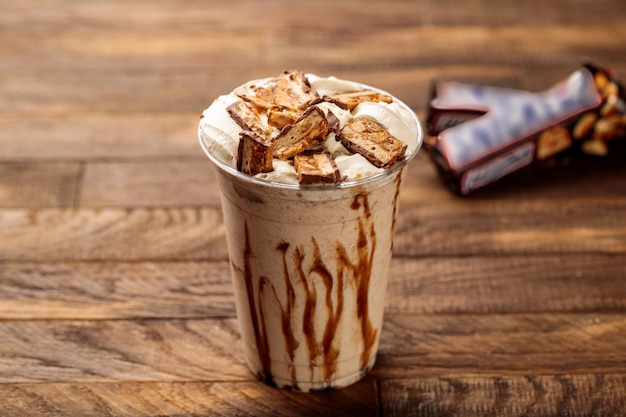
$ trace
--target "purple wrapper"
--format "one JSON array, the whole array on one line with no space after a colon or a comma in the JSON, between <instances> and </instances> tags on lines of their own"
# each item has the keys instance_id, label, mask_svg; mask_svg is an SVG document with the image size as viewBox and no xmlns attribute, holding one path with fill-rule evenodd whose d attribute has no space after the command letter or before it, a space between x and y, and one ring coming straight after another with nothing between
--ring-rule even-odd
<instances>
[{"instance_id":1,"label":"purple wrapper","mask_svg":"<svg viewBox=\"0 0 626 417\"><path fill-rule=\"evenodd\" d=\"M607 155L616 143L626 136L626 101L624 88L610 70L591 64L586 64L567 78L544 92L536 93L527 91L453 82L440 82L433 85L426 125L429 138L424 144L445 184L457 194L466 195L528 165L554 157L566 151L578 151L599 156Z\"/></svg>"}]
</instances>

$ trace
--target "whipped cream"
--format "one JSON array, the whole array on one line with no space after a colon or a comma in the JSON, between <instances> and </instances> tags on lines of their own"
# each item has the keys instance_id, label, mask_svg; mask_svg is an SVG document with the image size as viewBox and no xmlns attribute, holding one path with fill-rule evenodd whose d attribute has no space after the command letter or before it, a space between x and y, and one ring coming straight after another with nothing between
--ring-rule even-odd
<instances>
[{"instance_id":1,"label":"whipped cream","mask_svg":"<svg viewBox=\"0 0 626 417\"><path fill-rule=\"evenodd\" d=\"M203 113L199 125L199 135L200 143L205 152L221 163L236 169L240 133L242 129L227 112L227 107L240 99L237 95L250 90L256 86L270 86L271 78L250 81L236 88L230 94L219 96ZM381 124L397 139L407 144L406 157L410 158L418 149L420 145L418 141L420 137L419 124L415 115L406 105L393 98L392 103L376 102L363 102L351 111L343 109L329 101L316 104L324 113L331 112L339 119L340 129L356 117L367 117ZM334 158L343 181L355 181L381 173L384 169L375 167L363 156L349 152L336 138L334 133L330 133L324 143L324 147ZM321 97L337 93L355 91L367 89L376 90L371 87L333 77L322 77L312 74L305 74L313 91ZM287 184L298 184L298 178L294 166L287 161L273 159L273 172L256 174L256 178L268 181ZM387 92L380 92L392 97Z\"/></svg>"}]
</instances>

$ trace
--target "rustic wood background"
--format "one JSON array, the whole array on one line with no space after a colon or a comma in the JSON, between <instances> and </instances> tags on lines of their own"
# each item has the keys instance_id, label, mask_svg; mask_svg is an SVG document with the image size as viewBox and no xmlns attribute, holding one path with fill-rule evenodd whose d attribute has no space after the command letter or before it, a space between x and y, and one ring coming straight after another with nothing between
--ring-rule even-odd
<instances>
[{"instance_id":1,"label":"rustic wood background","mask_svg":"<svg viewBox=\"0 0 626 417\"><path fill-rule=\"evenodd\" d=\"M613 416L626 415L626 158L623 153L603 158L575 158L515 174L464 199L446 192L424 154L412 164L402 197L385 321L377 365L366 379L344 390L306 395L273 389L255 381L242 362L216 182L210 165L196 142L198 115L217 96L250 79L271 76L289 67L356 80L391 91L424 117L430 81L451 79L540 91L567 76L588 58L626 76L626 4L623 0L437 1L422 0L360 1L136 0L0 0L0 416L308 416Z\"/></svg>"}]
</instances>

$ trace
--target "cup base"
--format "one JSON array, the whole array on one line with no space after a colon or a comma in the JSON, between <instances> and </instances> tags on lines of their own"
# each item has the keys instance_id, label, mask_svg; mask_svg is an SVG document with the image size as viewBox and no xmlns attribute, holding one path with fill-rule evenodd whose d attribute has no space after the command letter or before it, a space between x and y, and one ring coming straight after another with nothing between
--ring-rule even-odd
<instances>
[{"instance_id":1,"label":"cup base","mask_svg":"<svg viewBox=\"0 0 626 417\"><path fill-rule=\"evenodd\" d=\"M328 379L323 379L313 380L309 379L305 380L300 380L289 378L284 378L274 375L268 375L254 366L248 358L246 358L246 363L248 367L257 379L273 387L290 391L301 392L317 392L344 388L357 382L365 377L369 371L374 365L376 357L373 355L369 362L365 368L340 376L334 376Z\"/></svg>"}]
</instances>

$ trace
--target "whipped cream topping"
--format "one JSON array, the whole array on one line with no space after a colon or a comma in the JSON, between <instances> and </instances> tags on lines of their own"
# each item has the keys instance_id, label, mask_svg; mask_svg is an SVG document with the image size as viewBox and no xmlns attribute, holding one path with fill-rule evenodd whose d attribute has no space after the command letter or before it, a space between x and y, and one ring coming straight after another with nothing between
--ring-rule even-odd
<instances>
[{"instance_id":1,"label":"whipped cream topping","mask_svg":"<svg viewBox=\"0 0 626 417\"><path fill-rule=\"evenodd\" d=\"M220 162L236 169L239 139L242 129L227 112L227 107L240 99L237 95L261 85L269 87L272 79L268 78L250 81L234 89L231 93L218 97L203 113L199 125L199 139L204 151ZM419 149L421 137L419 125L415 114L404 104L393 98L392 103L376 102L363 102L351 111L343 109L329 101L316 104L324 113L331 112L339 119L340 129L355 117L367 117L381 124L397 139L407 144L406 158L410 158ZM385 170L373 165L363 156L349 152L336 138L334 133L329 133L324 143L324 147L334 158L343 181L354 181L375 175ZM372 89L372 87L333 77L322 77L312 74L306 74L312 91L322 97L336 93ZM260 173L254 176L267 181L298 185L298 178L294 167L290 162L273 159L273 171L266 173Z\"/></svg>"}]
</instances>

